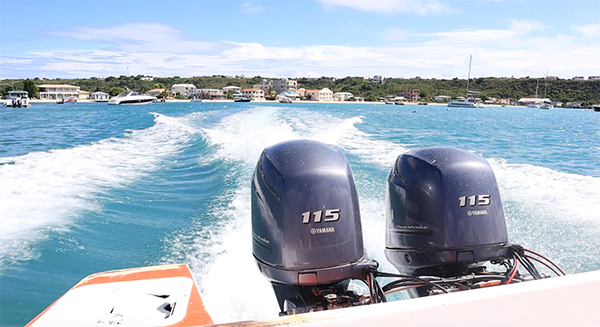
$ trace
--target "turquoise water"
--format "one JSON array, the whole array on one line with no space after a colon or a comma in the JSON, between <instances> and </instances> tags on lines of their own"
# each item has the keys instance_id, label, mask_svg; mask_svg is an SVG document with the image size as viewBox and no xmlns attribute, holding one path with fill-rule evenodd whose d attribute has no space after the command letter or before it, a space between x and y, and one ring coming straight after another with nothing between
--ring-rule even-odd
<instances>
[{"instance_id":1,"label":"turquoise water","mask_svg":"<svg viewBox=\"0 0 600 327\"><path fill-rule=\"evenodd\" d=\"M209 311L217 323L277 316L278 308L270 286L256 268L251 253L250 220L250 178L260 152L266 147L289 139L308 138L335 145L343 149L351 164L359 193L365 245L370 257L380 261L383 271L395 271L384 257L384 181L397 156L412 149L438 145L456 146L482 155L493 166L503 199L510 241L547 255L569 273L600 270L600 114L587 110L540 110L524 108L447 109L442 106L397 106L366 104L309 104L201 103L168 103L129 107L90 103L69 105L35 104L27 109L0 109L0 326L24 325L82 278L94 272L131 267L182 262L191 265Z\"/></svg>"}]
</instances>

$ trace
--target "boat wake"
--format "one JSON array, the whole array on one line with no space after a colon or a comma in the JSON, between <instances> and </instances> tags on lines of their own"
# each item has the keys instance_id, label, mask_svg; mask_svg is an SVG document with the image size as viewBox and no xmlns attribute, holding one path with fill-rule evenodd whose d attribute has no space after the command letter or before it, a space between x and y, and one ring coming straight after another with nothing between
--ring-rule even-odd
<instances>
[{"instance_id":1,"label":"boat wake","mask_svg":"<svg viewBox=\"0 0 600 327\"><path fill-rule=\"evenodd\" d=\"M408 151L406 146L377 138L359 129L364 117L359 116L342 118L298 108L256 107L224 118L213 126L201 128L207 141L214 149L212 160L229 163L230 177L236 187L223 193L211 208L212 219L219 222L213 226L197 226L195 234L203 236L194 239L194 243L185 256L196 275L208 309L216 323L276 317L278 308L270 285L259 272L251 252L250 197L250 177L259 156L264 148L280 142L295 139L310 139L338 146L346 152L354 171L360 199L364 243L369 257L380 262L382 271L395 271L385 258L384 180L373 182L373 177L361 172L366 168L374 169L378 176L386 176L398 155ZM495 171L505 205L510 240L542 251L570 272L600 269L595 259L590 267L585 264L586 257L600 255L600 222L595 218L600 206L594 199L600 198L600 179L564 173L537 166L511 164L501 160L488 159ZM581 246L590 251L588 255L572 255ZM237 292L240 283L244 284L245 293ZM573 240L574 233L581 236Z\"/></svg>"},{"instance_id":2,"label":"boat wake","mask_svg":"<svg viewBox=\"0 0 600 327\"><path fill-rule=\"evenodd\" d=\"M33 152L23 156L3 158L0 167L0 226L0 272L16 263L34 259L39 255L35 244L45 239L52 233L66 232L75 225L84 212L102 210L97 201L98 196L103 192L128 185L160 168L160 163L166 158L175 154L199 131L182 124L179 120L155 113L155 123L152 127L142 130L132 130L120 138L111 138L87 145L65 149L42 152Z\"/></svg>"}]
</instances>

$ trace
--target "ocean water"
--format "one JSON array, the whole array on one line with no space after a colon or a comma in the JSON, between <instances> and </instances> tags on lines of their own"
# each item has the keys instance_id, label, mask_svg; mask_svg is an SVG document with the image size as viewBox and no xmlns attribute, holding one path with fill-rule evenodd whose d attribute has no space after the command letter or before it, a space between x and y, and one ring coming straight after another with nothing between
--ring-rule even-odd
<instances>
[{"instance_id":1,"label":"ocean water","mask_svg":"<svg viewBox=\"0 0 600 327\"><path fill-rule=\"evenodd\" d=\"M498 182L506 215L509 240L546 255L570 274L600 269L600 114L587 110L509 108L461 109L448 110L443 106L399 106L368 104L317 104L203 103L166 103L143 106L110 106L94 103L68 105L36 104L26 109L0 108L0 326L23 326L86 275L99 271L169 263L188 263L198 281L206 306L216 323L278 316L278 307L270 286L257 269L251 253L250 212L250 179L260 153L265 147L291 139L312 139L341 147L350 161L359 194L365 246L370 257L380 262L382 271L395 272L384 256L384 190L386 177L396 158L409 150L438 145L453 146L475 152L491 162Z\"/></svg>"}]
</instances>

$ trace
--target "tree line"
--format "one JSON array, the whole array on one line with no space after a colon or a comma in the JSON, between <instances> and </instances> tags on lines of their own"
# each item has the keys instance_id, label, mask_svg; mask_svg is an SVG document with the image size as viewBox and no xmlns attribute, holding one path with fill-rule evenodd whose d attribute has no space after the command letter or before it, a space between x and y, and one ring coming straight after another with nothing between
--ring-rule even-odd
<instances>
[{"instance_id":1,"label":"tree line","mask_svg":"<svg viewBox=\"0 0 600 327\"><path fill-rule=\"evenodd\" d=\"M0 95L4 96L9 90L28 90L31 98L40 96L35 93L37 84L66 84L80 86L81 90L92 92L100 91L115 95L127 88L143 93L156 88L169 88L174 84L194 84L197 88L220 89L226 86L238 86L244 88L250 88L264 79L276 79L258 76L250 78L236 78L219 75L195 77L160 77L148 78L142 75L132 76L123 75L118 77L71 79L7 79L0 81ZM578 102L585 106L596 104L600 104L600 81L560 79L547 80L543 78L502 78L487 77L470 79L470 90L480 92L481 99L495 98L516 100L526 97L535 97L537 91L539 97L549 98L556 102ZM325 77L317 78L297 78L299 87L307 89L321 89L326 87L335 92L349 92L368 101L397 96L400 89L418 89L421 97L421 101L433 101L435 96L443 95L455 98L466 95L467 80L455 78L454 79L388 78L381 83L374 83L362 77L349 77L334 79Z\"/></svg>"}]
</instances>

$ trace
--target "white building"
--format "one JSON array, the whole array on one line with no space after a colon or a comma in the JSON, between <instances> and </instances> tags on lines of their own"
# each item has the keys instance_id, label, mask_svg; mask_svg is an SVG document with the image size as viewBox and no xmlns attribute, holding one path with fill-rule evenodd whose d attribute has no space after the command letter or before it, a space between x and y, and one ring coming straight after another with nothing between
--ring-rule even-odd
<instances>
[{"instance_id":1,"label":"white building","mask_svg":"<svg viewBox=\"0 0 600 327\"><path fill-rule=\"evenodd\" d=\"M192 91L187 95L189 98L210 99L222 99L224 96L223 90L215 89L196 89Z\"/></svg>"},{"instance_id":2,"label":"white building","mask_svg":"<svg viewBox=\"0 0 600 327\"><path fill-rule=\"evenodd\" d=\"M81 90L79 90L79 93L78 98L81 99L90 99L90 92Z\"/></svg>"},{"instance_id":3,"label":"white building","mask_svg":"<svg viewBox=\"0 0 600 327\"><path fill-rule=\"evenodd\" d=\"M173 84L171 87L171 93L175 95L180 94L185 96L188 97L190 93L194 92L197 89L195 85L191 84Z\"/></svg>"},{"instance_id":4,"label":"white building","mask_svg":"<svg viewBox=\"0 0 600 327\"><path fill-rule=\"evenodd\" d=\"M238 86L227 86L222 88L224 94L226 94L230 91L233 91L234 95L236 93L241 93L242 88Z\"/></svg>"},{"instance_id":5,"label":"white building","mask_svg":"<svg viewBox=\"0 0 600 327\"><path fill-rule=\"evenodd\" d=\"M347 101L354 96L352 93L348 92L335 92L333 95L334 102L335 101Z\"/></svg>"},{"instance_id":6,"label":"white building","mask_svg":"<svg viewBox=\"0 0 600 327\"><path fill-rule=\"evenodd\" d=\"M79 93L80 87L76 86L66 85L67 84L61 85L46 84L44 85L38 85L39 91L40 99L66 99L70 97L79 97Z\"/></svg>"},{"instance_id":7,"label":"white building","mask_svg":"<svg viewBox=\"0 0 600 327\"><path fill-rule=\"evenodd\" d=\"M262 89L266 94L271 89L275 90L279 94L283 92L297 92L297 81L284 78L279 80L269 80L263 79L259 84L253 85L253 89L254 88Z\"/></svg>"},{"instance_id":8,"label":"white building","mask_svg":"<svg viewBox=\"0 0 600 327\"><path fill-rule=\"evenodd\" d=\"M370 80L374 83L382 83L384 79L384 77L380 75L376 75Z\"/></svg>"},{"instance_id":9,"label":"white building","mask_svg":"<svg viewBox=\"0 0 600 327\"><path fill-rule=\"evenodd\" d=\"M319 90L318 89L314 90L306 90L307 96L310 100L315 101L333 101L333 93L330 89L326 88Z\"/></svg>"},{"instance_id":10,"label":"white building","mask_svg":"<svg viewBox=\"0 0 600 327\"><path fill-rule=\"evenodd\" d=\"M435 96L434 101L447 101L451 100L451 97L450 96L438 95L439 96Z\"/></svg>"},{"instance_id":11,"label":"white building","mask_svg":"<svg viewBox=\"0 0 600 327\"><path fill-rule=\"evenodd\" d=\"M250 98L254 100L265 100L265 93L262 89L258 88L251 88L249 89L243 89L240 93L244 96L242 97Z\"/></svg>"},{"instance_id":12,"label":"white building","mask_svg":"<svg viewBox=\"0 0 600 327\"><path fill-rule=\"evenodd\" d=\"M101 102L105 102L109 101L109 94L104 92L94 92L90 94L90 99L93 101Z\"/></svg>"},{"instance_id":13,"label":"white building","mask_svg":"<svg viewBox=\"0 0 600 327\"><path fill-rule=\"evenodd\" d=\"M271 81L273 89L278 93L287 92L296 92L297 90L297 81L295 80L290 80L286 78L283 78L285 79Z\"/></svg>"}]
</instances>

